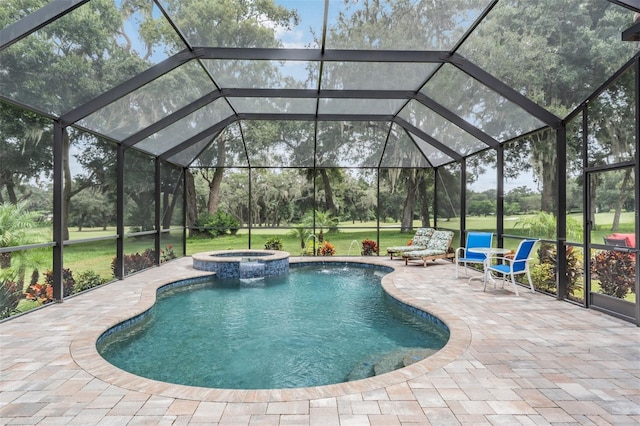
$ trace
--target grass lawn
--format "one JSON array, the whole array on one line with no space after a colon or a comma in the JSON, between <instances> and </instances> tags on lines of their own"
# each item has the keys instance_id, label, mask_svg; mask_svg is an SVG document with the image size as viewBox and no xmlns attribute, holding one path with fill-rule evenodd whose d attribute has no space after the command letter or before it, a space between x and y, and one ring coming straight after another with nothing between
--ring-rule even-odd
<instances>
[{"instance_id":1,"label":"grass lawn","mask_svg":"<svg viewBox=\"0 0 640 426\"><path fill-rule=\"evenodd\" d=\"M66 268L71 269L75 277L82 271L92 270L104 278L112 279L111 263L116 254L116 239L68 245L65 247L64 262ZM344 222L339 224L337 232L325 230L324 240L334 244L337 256L359 256L361 251L361 241L365 239L378 240L378 234L375 221L363 223ZM301 246L300 239L287 229L265 229L252 227L251 238L251 248L262 249L269 238L276 237L281 239L284 250L295 256L311 254L314 241L312 237L307 237L305 251ZM187 238L187 255L205 251L231 249L246 249L250 246L248 230L242 229L235 235L228 235L216 238ZM406 244L413 236L413 232L401 233L397 223L381 223L379 234L380 255L386 256L386 247ZM593 243L602 243L604 236L610 234L610 225L613 220L613 213L600 213L596 215L597 226L591 236ZM150 248L154 249L153 236L146 236L125 239L125 254L141 253ZM77 240L115 235L115 228L86 228L80 232L75 229L70 230L70 240ZM468 217L466 221L467 229L480 231L495 232L496 219L493 215L485 217ZM171 244L176 255L181 255L182 239L182 231L162 235L161 247L164 251ZM452 247L458 247L460 243L458 217L447 220L439 220L438 227L454 230L455 234ZM525 236L524 230L517 226L519 216L505 218L505 233L510 235ZM622 214L619 232L626 233L634 232L634 215L631 211ZM51 268L51 249L41 249L37 255L42 271ZM50 228L40 228L29 231L40 241L50 240ZM512 249L516 248L520 240L513 238L505 238L504 247ZM582 215L573 215L577 220L582 221ZM420 222L416 221L413 229L420 227Z\"/></svg>"}]
</instances>

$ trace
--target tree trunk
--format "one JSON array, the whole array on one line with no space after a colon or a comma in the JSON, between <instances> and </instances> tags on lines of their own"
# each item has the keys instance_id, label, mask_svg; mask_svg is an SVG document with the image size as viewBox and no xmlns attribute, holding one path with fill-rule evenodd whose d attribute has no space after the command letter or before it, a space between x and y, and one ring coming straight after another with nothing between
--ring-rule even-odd
<instances>
[{"instance_id":1,"label":"tree trunk","mask_svg":"<svg viewBox=\"0 0 640 426\"><path fill-rule=\"evenodd\" d=\"M186 212L186 217L187 227L193 226L197 218L197 211L196 196L195 183L193 175L189 170L186 170L186 201L187 205L185 206Z\"/></svg>"},{"instance_id":2,"label":"tree trunk","mask_svg":"<svg viewBox=\"0 0 640 426\"><path fill-rule=\"evenodd\" d=\"M423 176L420 180L418 185L418 189L420 200L420 211L421 215L422 227L430 227L429 204L430 199L427 195L427 185L426 180Z\"/></svg>"},{"instance_id":3,"label":"tree trunk","mask_svg":"<svg viewBox=\"0 0 640 426\"><path fill-rule=\"evenodd\" d=\"M319 169L321 176L323 184L323 188L325 193L325 203L326 211L331 213L333 216L338 214L333 198L332 190L328 174L326 169Z\"/></svg>"},{"instance_id":4,"label":"tree trunk","mask_svg":"<svg viewBox=\"0 0 640 426\"><path fill-rule=\"evenodd\" d=\"M416 200L416 187L415 182L411 177L407 181L407 193L404 204L401 222L401 232L410 232L413 228L413 219L414 211Z\"/></svg>"},{"instance_id":5,"label":"tree trunk","mask_svg":"<svg viewBox=\"0 0 640 426\"><path fill-rule=\"evenodd\" d=\"M631 188L626 188L629 184L632 168L627 168L624 173L624 176L620 188L620 195L616 203L612 226L611 231L615 232L619 229L620 221L621 211L630 194L632 193Z\"/></svg>"},{"instance_id":6,"label":"tree trunk","mask_svg":"<svg viewBox=\"0 0 640 426\"><path fill-rule=\"evenodd\" d=\"M18 203L17 197L15 192L15 188L14 183L12 178L10 178L5 181L5 185L10 203L14 205Z\"/></svg>"},{"instance_id":7,"label":"tree trunk","mask_svg":"<svg viewBox=\"0 0 640 426\"><path fill-rule=\"evenodd\" d=\"M226 142L224 138L220 138L217 143L217 155L219 166L215 168L213 178L209 183L208 213L213 214L218 210L220 201L220 188L224 173L224 166L226 155L225 151L226 147Z\"/></svg>"}]
</instances>

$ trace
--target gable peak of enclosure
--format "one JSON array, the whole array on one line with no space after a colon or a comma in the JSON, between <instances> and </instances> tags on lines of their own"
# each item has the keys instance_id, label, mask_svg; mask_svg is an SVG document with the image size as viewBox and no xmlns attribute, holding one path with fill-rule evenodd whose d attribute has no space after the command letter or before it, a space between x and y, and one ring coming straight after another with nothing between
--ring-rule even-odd
<instances>
[{"instance_id":1,"label":"gable peak of enclosure","mask_svg":"<svg viewBox=\"0 0 640 426\"><path fill-rule=\"evenodd\" d=\"M355 167L378 168L438 167L544 128L557 129L569 114L635 56L635 45L621 39L623 31L632 31L638 5L633 1L574 0L458 0L437 2L420 0L373 1L325 0L248 2L227 0L170 0L124 1L97 0L7 1L0 15L0 99L80 130L181 166L232 167ZM209 147L224 143L225 155Z\"/></svg>"}]
</instances>

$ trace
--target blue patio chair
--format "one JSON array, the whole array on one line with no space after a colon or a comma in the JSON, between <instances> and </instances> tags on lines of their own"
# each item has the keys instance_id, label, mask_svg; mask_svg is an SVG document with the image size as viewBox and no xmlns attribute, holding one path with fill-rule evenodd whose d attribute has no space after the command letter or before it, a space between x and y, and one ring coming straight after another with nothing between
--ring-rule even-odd
<instances>
[{"instance_id":1,"label":"blue patio chair","mask_svg":"<svg viewBox=\"0 0 640 426\"><path fill-rule=\"evenodd\" d=\"M513 258L503 257L494 257L491 259L502 260L503 263L489 266L487 276L491 278L490 271L503 276L503 288L506 275L510 275L516 297L519 295L515 280L515 275L526 274L527 276L531 291L535 294L535 290L531 278L529 267L529 257L535 244L539 240L535 239L529 239L521 241ZM487 279L485 278L483 291L486 290Z\"/></svg>"},{"instance_id":2,"label":"blue patio chair","mask_svg":"<svg viewBox=\"0 0 640 426\"><path fill-rule=\"evenodd\" d=\"M492 246L492 242L493 234L484 232L468 232L467 235L465 247L460 247L455 250L455 262L456 266L455 273L455 278L458 278L458 270L460 263L464 264L465 270L465 275L467 275L466 266L471 263L483 264L486 259L486 254L469 252L468 248L488 248Z\"/></svg>"}]
</instances>

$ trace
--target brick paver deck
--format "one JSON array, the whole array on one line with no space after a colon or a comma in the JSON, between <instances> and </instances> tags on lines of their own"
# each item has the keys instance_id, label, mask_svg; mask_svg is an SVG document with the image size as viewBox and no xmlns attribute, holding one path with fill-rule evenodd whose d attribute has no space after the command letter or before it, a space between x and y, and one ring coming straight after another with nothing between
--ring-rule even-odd
<instances>
[{"instance_id":1,"label":"brick paver deck","mask_svg":"<svg viewBox=\"0 0 640 426\"><path fill-rule=\"evenodd\" d=\"M383 279L383 285L394 297L438 316L451 328L451 338L446 347L435 355L409 367L367 380L314 388L252 391L209 389L167 384L137 377L109 365L95 350L95 339L107 328L145 309L153 303L157 286L181 278L203 274L191 268L191 258L183 258L0 324L0 424L153 425L187 424L232 425L418 425L546 424L623 425L640 423L640 329L632 324L540 294L532 294L523 288L517 298L508 286L483 292L481 282L455 278L452 264L442 260L425 267L414 265L405 266L402 261L371 257L365 260L397 268Z\"/></svg>"}]
</instances>

